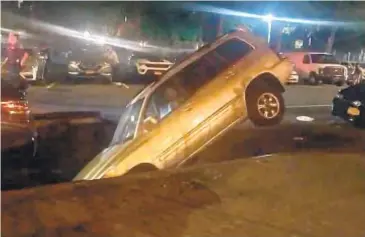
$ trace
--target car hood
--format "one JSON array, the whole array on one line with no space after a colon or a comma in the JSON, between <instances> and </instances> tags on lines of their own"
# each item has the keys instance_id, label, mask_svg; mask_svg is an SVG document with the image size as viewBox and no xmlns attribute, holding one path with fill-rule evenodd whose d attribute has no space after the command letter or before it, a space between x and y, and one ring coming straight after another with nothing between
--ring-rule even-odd
<instances>
[{"instance_id":1,"label":"car hood","mask_svg":"<svg viewBox=\"0 0 365 237\"><path fill-rule=\"evenodd\" d=\"M344 95L345 98L352 101L356 100L360 100L363 103L365 103L365 84L356 84L358 85L351 86L341 90L340 93Z\"/></svg>"}]
</instances>

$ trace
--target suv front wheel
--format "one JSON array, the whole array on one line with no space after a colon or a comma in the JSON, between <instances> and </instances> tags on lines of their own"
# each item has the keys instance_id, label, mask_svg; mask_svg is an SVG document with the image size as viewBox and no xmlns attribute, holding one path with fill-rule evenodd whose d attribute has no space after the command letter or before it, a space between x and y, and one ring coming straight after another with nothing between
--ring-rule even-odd
<instances>
[{"instance_id":1,"label":"suv front wheel","mask_svg":"<svg viewBox=\"0 0 365 237\"><path fill-rule=\"evenodd\" d=\"M248 92L247 103L248 114L249 118L254 125L259 126L270 126L279 124L282 121L285 109L284 100L282 96L282 93L274 89L276 88L271 88L267 86L257 86Z\"/></svg>"}]
</instances>

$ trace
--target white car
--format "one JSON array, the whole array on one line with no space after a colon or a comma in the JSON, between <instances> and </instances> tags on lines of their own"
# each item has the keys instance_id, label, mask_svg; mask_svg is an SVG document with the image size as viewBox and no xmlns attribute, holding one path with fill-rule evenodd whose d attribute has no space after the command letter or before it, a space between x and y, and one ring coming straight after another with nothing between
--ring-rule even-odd
<instances>
[{"instance_id":1,"label":"white car","mask_svg":"<svg viewBox=\"0 0 365 237\"><path fill-rule=\"evenodd\" d=\"M137 59L136 62L136 66L138 74L143 75L154 75L158 76L163 74L163 73L171 68L174 63L164 59L157 61L158 60L141 59Z\"/></svg>"},{"instance_id":2,"label":"white car","mask_svg":"<svg viewBox=\"0 0 365 237\"><path fill-rule=\"evenodd\" d=\"M305 83L316 85L322 83L330 84L334 84L338 86L342 86L348 78L348 68L340 64L332 54L320 52L288 52L284 54L289 60L295 64L295 69L299 75L300 79Z\"/></svg>"},{"instance_id":3,"label":"white car","mask_svg":"<svg viewBox=\"0 0 365 237\"><path fill-rule=\"evenodd\" d=\"M299 77L298 73L294 70L293 70L288 80L287 84L298 84L299 82Z\"/></svg>"}]
</instances>

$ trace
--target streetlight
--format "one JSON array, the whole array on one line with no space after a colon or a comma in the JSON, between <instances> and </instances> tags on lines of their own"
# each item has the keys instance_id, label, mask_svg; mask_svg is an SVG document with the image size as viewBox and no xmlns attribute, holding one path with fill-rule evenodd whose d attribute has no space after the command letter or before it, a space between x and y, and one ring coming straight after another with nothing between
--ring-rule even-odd
<instances>
[{"instance_id":1,"label":"streetlight","mask_svg":"<svg viewBox=\"0 0 365 237\"><path fill-rule=\"evenodd\" d=\"M23 0L18 0L18 8L21 8L21 4L23 3Z\"/></svg>"},{"instance_id":2,"label":"streetlight","mask_svg":"<svg viewBox=\"0 0 365 237\"><path fill-rule=\"evenodd\" d=\"M267 22L268 26L268 33L267 38L269 44L270 42L271 36L271 32L272 26L273 16L270 14L263 16L263 20Z\"/></svg>"}]
</instances>

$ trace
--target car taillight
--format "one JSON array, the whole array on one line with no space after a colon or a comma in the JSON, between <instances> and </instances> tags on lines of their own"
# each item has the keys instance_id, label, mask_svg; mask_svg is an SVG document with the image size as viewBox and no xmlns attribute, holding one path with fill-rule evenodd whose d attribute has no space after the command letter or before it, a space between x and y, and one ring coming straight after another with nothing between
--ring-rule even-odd
<instances>
[{"instance_id":1,"label":"car taillight","mask_svg":"<svg viewBox=\"0 0 365 237\"><path fill-rule=\"evenodd\" d=\"M18 113L27 112L29 109L27 102L19 101L2 101L1 104L1 109L4 110L5 110L11 113Z\"/></svg>"}]
</instances>

